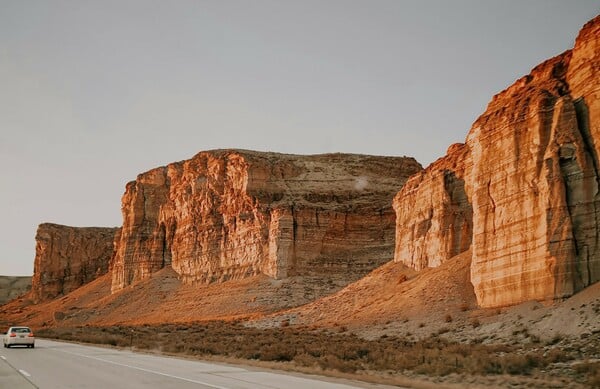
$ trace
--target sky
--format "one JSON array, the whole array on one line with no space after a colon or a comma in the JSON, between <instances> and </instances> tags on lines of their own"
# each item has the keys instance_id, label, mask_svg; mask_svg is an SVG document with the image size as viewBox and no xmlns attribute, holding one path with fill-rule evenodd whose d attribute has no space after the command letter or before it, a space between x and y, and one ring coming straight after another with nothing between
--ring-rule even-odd
<instances>
[{"instance_id":1,"label":"sky","mask_svg":"<svg viewBox=\"0 0 600 389\"><path fill-rule=\"evenodd\" d=\"M38 224L48 222L76 226L121 226L121 199L126 183L144 171L191 157L199 151L223 148L236 148L299 154L340 152L414 157L425 166L443 155L450 144L463 141L472 123L482 113L491 98L542 61L571 48L581 26L600 12L597 0L451 0L336 0L170 1L0 0L0 275L32 275L35 252L35 235Z\"/></svg>"}]
</instances>

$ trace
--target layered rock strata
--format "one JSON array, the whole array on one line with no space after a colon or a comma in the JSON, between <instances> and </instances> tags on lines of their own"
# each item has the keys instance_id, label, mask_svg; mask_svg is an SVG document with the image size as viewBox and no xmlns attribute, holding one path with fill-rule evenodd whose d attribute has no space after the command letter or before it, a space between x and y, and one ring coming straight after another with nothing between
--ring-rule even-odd
<instances>
[{"instance_id":1,"label":"layered rock strata","mask_svg":"<svg viewBox=\"0 0 600 389\"><path fill-rule=\"evenodd\" d=\"M110 260L113 255L115 238L119 235L120 228L78 227L74 227L45 223L38 226L36 237L36 254L34 264L34 273L31 283L31 296L34 301L40 301L54 298L67 293L83 285L108 272Z\"/></svg>"},{"instance_id":2,"label":"layered rock strata","mask_svg":"<svg viewBox=\"0 0 600 389\"><path fill-rule=\"evenodd\" d=\"M600 16L584 26L573 49L545 62L492 99L484 114L475 121L464 144L453 147L448 154L411 179L394 199L397 221L395 259L417 269L438 265L472 246L471 278L479 304L484 307L503 306L533 299L544 300L566 297L600 279L599 213L600 209L598 159L600 147Z\"/></svg>"},{"instance_id":3,"label":"layered rock strata","mask_svg":"<svg viewBox=\"0 0 600 389\"><path fill-rule=\"evenodd\" d=\"M340 274L352 281L393 257L395 218L390 201L409 176L421 170L421 166L412 158L335 154L304 156L236 150L218 150L199 153L190 159L143 173L127 185L122 200L123 228L112 263L113 293L170 265L185 283L207 283L242 278L263 273L275 279L295 275Z\"/></svg>"}]
</instances>

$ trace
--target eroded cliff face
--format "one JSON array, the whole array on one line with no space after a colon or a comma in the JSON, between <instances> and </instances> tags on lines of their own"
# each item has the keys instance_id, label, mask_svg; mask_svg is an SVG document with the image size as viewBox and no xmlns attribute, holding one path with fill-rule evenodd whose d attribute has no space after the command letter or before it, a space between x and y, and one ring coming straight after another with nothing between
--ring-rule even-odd
<instances>
[{"instance_id":1,"label":"eroded cliff face","mask_svg":"<svg viewBox=\"0 0 600 389\"><path fill-rule=\"evenodd\" d=\"M455 144L450 147L447 156L436 161L421 172L410 178L394 199L393 206L397 216L396 223L396 233L395 260L403 262L414 269L421 270L427 267L436 267L446 260L467 250L471 246L473 223L473 210L465 188L465 174L470 170L469 161L469 147L463 144Z\"/></svg>"},{"instance_id":2,"label":"eroded cliff face","mask_svg":"<svg viewBox=\"0 0 600 389\"><path fill-rule=\"evenodd\" d=\"M436 266L472 246L471 278L479 304L484 307L503 306L533 299L542 300L566 297L600 279L598 160L600 136L600 17L585 25L573 49L541 64L506 90L495 96L484 113L473 125L464 146L456 146L417 177L412 178L395 198L394 205L397 215L397 237L395 259L418 269L428 266Z\"/></svg>"},{"instance_id":3,"label":"eroded cliff face","mask_svg":"<svg viewBox=\"0 0 600 389\"><path fill-rule=\"evenodd\" d=\"M185 283L208 283L242 278L263 273L275 279L295 275L342 273L350 282L393 257L394 244L394 213L391 207L391 199L409 176L421 170L421 166L412 158L382 157L340 154L303 156L235 150L217 150L197 154L192 159L152 170L138 176L137 180L128 184L122 200L123 228L112 263L113 292L150 275L163 267L171 266Z\"/></svg>"},{"instance_id":4,"label":"eroded cliff face","mask_svg":"<svg viewBox=\"0 0 600 389\"><path fill-rule=\"evenodd\" d=\"M113 243L120 230L120 228L74 227L46 223L39 225L36 236L36 254L34 264L34 273L31 283L31 298L37 302L54 298L68 293L86 283L108 272L110 260L113 254Z\"/></svg>"}]
</instances>

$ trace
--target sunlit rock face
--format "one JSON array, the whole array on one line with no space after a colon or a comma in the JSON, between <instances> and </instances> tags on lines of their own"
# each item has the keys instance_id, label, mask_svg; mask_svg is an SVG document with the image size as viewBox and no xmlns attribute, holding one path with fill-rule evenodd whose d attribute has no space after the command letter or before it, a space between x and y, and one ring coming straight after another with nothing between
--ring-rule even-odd
<instances>
[{"instance_id":1,"label":"sunlit rock face","mask_svg":"<svg viewBox=\"0 0 600 389\"><path fill-rule=\"evenodd\" d=\"M529 300L545 300L566 297L598 280L600 276L598 161L600 130L600 53L600 17L585 25L573 49L543 63L492 99L483 115L473 125L464 144L452 147L448 154L411 179L395 198L394 205L397 215L397 231L395 259L418 269L429 266L435 266L472 246L471 278L479 304L484 307L503 306Z\"/></svg>"},{"instance_id":2,"label":"sunlit rock face","mask_svg":"<svg viewBox=\"0 0 600 389\"><path fill-rule=\"evenodd\" d=\"M262 274L275 278L283 278L288 276L335 273L354 280L393 257L395 217L391 205L392 198L409 176L421 170L421 166L412 158L335 154L304 156L236 150L218 150L199 153L191 159L155 169L138 176L137 180L128 184L122 200L123 231L116 244L116 251L112 262L113 292L139 280L166 266L171 266L185 283L210 283Z\"/></svg>"},{"instance_id":3,"label":"sunlit rock face","mask_svg":"<svg viewBox=\"0 0 600 389\"><path fill-rule=\"evenodd\" d=\"M38 226L36 237L36 254L34 264L34 274L32 278L31 297L36 301L42 301L66 294L108 272L110 260L113 254L113 243L120 230L120 228L74 227L45 223Z\"/></svg>"}]
</instances>

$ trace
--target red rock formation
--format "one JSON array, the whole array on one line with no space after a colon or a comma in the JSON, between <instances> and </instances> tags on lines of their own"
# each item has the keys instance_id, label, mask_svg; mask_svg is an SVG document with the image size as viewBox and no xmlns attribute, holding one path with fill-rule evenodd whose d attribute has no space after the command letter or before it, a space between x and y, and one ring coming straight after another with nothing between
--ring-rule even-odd
<instances>
[{"instance_id":1,"label":"red rock formation","mask_svg":"<svg viewBox=\"0 0 600 389\"><path fill-rule=\"evenodd\" d=\"M397 243L395 259L418 269L428 266L435 266L472 246L471 278L479 304L485 307L508 305L534 299L543 300L566 297L600 279L599 214L600 210L598 162L600 135L600 16L583 27L573 49L545 62L492 99L486 111L473 125L464 146L458 146L411 180L395 198L394 207L397 213ZM453 197L449 194L447 177L451 177Z\"/></svg>"},{"instance_id":2,"label":"red rock formation","mask_svg":"<svg viewBox=\"0 0 600 389\"><path fill-rule=\"evenodd\" d=\"M304 156L234 150L219 150L200 153L191 159L152 170L138 176L137 180L128 184L122 202L124 224L112 265L113 282L112 289L116 291L166 266L171 266L186 283L206 283L241 278L262 273L277 278L295 275L324 274L333 273L345 275L350 282L393 257L394 221L391 199L409 176L422 168L413 158L379 157L339 154Z\"/></svg>"},{"instance_id":3,"label":"red rock formation","mask_svg":"<svg viewBox=\"0 0 600 389\"><path fill-rule=\"evenodd\" d=\"M108 272L110 259L113 254L113 244L120 228L74 227L46 223L39 225L36 236L36 255L34 265L34 274L32 279L31 296L35 302L54 298L61 295L66 294L84 284Z\"/></svg>"},{"instance_id":4,"label":"red rock formation","mask_svg":"<svg viewBox=\"0 0 600 389\"><path fill-rule=\"evenodd\" d=\"M472 238L472 208L466 193L464 177L468 170L469 152L468 146L461 144L454 144L448 150L448 155L432 164L424 170L410 178L395 198L393 205L397 215L396 224L396 237L395 260L403 262L414 269L421 270L426 267L436 267L446 260L465 251L470 247Z\"/></svg>"}]
</instances>

